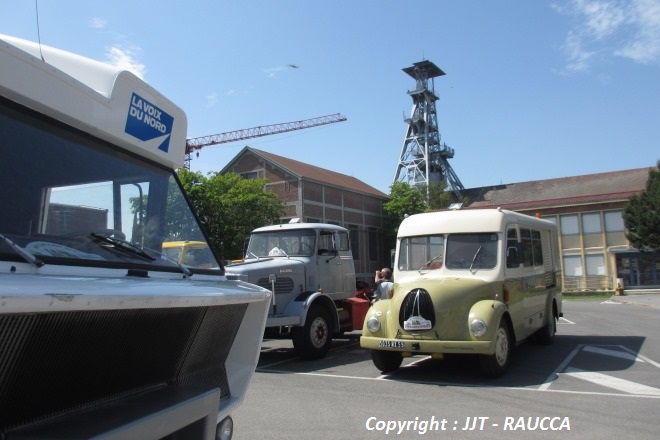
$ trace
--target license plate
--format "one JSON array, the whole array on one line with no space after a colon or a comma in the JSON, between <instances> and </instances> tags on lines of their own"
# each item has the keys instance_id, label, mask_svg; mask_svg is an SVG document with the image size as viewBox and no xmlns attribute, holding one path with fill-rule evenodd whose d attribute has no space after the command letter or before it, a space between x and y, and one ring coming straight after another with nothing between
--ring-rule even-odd
<instances>
[{"instance_id":1,"label":"license plate","mask_svg":"<svg viewBox=\"0 0 660 440\"><path fill-rule=\"evenodd\" d=\"M392 348L405 348L405 343L402 341L396 341L383 340L379 341L379 347Z\"/></svg>"}]
</instances>

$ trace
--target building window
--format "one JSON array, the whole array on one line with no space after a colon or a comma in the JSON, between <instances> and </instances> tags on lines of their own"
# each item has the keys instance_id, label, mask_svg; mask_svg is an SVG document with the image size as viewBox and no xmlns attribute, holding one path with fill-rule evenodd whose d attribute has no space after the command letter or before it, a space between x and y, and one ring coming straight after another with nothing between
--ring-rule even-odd
<instances>
[{"instance_id":1,"label":"building window","mask_svg":"<svg viewBox=\"0 0 660 440\"><path fill-rule=\"evenodd\" d=\"M605 228L606 232L623 232L625 229L623 218L623 211L610 211L604 213Z\"/></svg>"},{"instance_id":2,"label":"building window","mask_svg":"<svg viewBox=\"0 0 660 440\"><path fill-rule=\"evenodd\" d=\"M563 256L564 264L564 270L565 276L582 276L583 272L581 256Z\"/></svg>"},{"instance_id":3,"label":"building window","mask_svg":"<svg viewBox=\"0 0 660 440\"><path fill-rule=\"evenodd\" d=\"M257 179L258 177L258 173L255 171L252 172L242 173L240 175L242 178L247 180L252 179Z\"/></svg>"},{"instance_id":4,"label":"building window","mask_svg":"<svg viewBox=\"0 0 660 440\"><path fill-rule=\"evenodd\" d=\"M575 214L572 215L564 215L560 216L560 221L561 235L579 235L578 216Z\"/></svg>"},{"instance_id":5,"label":"building window","mask_svg":"<svg viewBox=\"0 0 660 440\"><path fill-rule=\"evenodd\" d=\"M557 225L557 219L555 215L551 215L553 216L542 216L541 218L545 220L547 220L551 222L556 225Z\"/></svg>"},{"instance_id":6,"label":"building window","mask_svg":"<svg viewBox=\"0 0 660 440\"><path fill-rule=\"evenodd\" d=\"M369 228L368 233L368 239L369 261L378 261L378 234L374 228Z\"/></svg>"},{"instance_id":7,"label":"building window","mask_svg":"<svg viewBox=\"0 0 660 440\"><path fill-rule=\"evenodd\" d=\"M351 248L354 260L359 260L360 258L359 235L359 231L357 225L347 225L350 232L350 240Z\"/></svg>"},{"instance_id":8,"label":"building window","mask_svg":"<svg viewBox=\"0 0 660 440\"><path fill-rule=\"evenodd\" d=\"M600 213L588 213L586 214L582 214L582 222L583 234L588 234L601 233L602 229L601 230Z\"/></svg>"},{"instance_id":9,"label":"building window","mask_svg":"<svg viewBox=\"0 0 660 440\"><path fill-rule=\"evenodd\" d=\"M606 275L605 263L605 259L603 254L589 254L585 256L586 268L586 275L591 276L599 276Z\"/></svg>"}]
</instances>

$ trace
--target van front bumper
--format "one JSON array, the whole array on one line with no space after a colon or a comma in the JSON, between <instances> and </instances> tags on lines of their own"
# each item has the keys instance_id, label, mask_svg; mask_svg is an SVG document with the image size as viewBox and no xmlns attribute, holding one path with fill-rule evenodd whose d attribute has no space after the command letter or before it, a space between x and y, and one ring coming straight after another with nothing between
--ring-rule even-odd
<instances>
[{"instance_id":1,"label":"van front bumper","mask_svg":"<svg viewBox=\"0 0 660 440\"><path fill-rule=\"evenodd\" d=\"M495 345L493 341L447 341L412 339L391 339L368 336L361 336L360 341L360 347L368 349L404 352L414 354L452 353L463 354L493 354L495 351Z\"/></svg>"}]
</instances>

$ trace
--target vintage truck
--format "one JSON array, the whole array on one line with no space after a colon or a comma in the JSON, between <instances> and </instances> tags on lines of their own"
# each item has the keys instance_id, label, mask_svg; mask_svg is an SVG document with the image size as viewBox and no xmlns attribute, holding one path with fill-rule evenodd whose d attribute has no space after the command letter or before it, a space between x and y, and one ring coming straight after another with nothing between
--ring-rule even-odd
<instances>
[{"instance_id":1,"label":"vintage truck","mask_svg":"<svg viewBox=\"0 0 660 440\"><path fill-rule=\"evenodd\" d=\"M183 164L187 125L185 114L165 97L129 72L60 50L0 35L0 266L0 439L78 438L131 439L229 439L233 433L232 411L241 403L256 365L271 295L267 289L238 281L229 281L216 260L210 269L186 266L162 254L163 242L181 240L209 242L186 197L174 170Z\"/></svg>"},{"instance_id":2,"label":"vintage truck","mask_svg":"<svg viewBox=\"0 0 660 440\"><path fill-rule=\"evenodd\" d=\"M413 215L403 220L398 230L394 274L394 291L392 299L375 303L368 312L360 341L361 347L370 349L375 366L385 374L399 368L404 357L426 354L438 359L448 355L470 355L479 362L485 376L498 377L506 372L514 346L532 337L543 343L551 343L555 335L557 321L562 315L561 275L556 226L550 221L497 208L440 211Z\"/></svg>"},{"instance_id":3,"label":"vintage truck","mask_svg":"<svg viewBox=\"0 0 660 440\"><path fill-rule=\"evenodd\" d=\"M226 266L227 277L256 284L272 290L272 301L266 324L267 329L291 336L295 351L304 359L315 359L323 357L327 353L334 335L361 329L370 301L356 297L356 279L354 263L350 246L349 231L337 225L318 223L302 223L295 218L291 223L261 227L252 231L244 260Z\"/></svg>"}]
</instances>

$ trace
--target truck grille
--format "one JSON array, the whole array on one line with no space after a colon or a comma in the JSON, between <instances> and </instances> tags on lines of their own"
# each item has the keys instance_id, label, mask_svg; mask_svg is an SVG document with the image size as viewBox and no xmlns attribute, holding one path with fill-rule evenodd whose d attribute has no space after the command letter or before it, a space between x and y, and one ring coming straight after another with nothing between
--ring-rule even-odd
<instances>
[{"instance_id":1,"label":"truck grille","mask_svg":"<svg viewBox=\"0 0 660 440\"><path fill-rule=\"evenodd\" d=\"M424 289L417 288L419 289L414 289L407 293L401 304L399 315L399 323L402 329L404 326L404 321L405 321L412 316L420 316L431 322L433 328L435 325L435 313L433 303L430 294Z\"/></svg>"},{"instance_id":2,"label":"truck grille","mask_svg":"<svg viewBox=\"0 0 660 440\"><path fill-rule=\"evenodd\" d=\"M205 307L58 312L54 313L0 315L0 437L9 429L110 402L149 390L171 386L197 386L209 388L219 387L223 398L231 395L224 364L248 304Z\"/></svg>"},{"instance_id":3,"label":"truck grille","mask_svg":"<svg viewBox=\"0 0 660 440\"><path fill-rule=\"evenodd\" d=\"M291 293L294 288L294 282L292 278L288 277L278 277L275 282L275 294L284 294ZM258 285L269 290L273 289L272 288L271 283L268 278L261 278L255 283Z\"/></svg>"}]
</instances>

